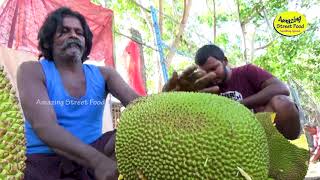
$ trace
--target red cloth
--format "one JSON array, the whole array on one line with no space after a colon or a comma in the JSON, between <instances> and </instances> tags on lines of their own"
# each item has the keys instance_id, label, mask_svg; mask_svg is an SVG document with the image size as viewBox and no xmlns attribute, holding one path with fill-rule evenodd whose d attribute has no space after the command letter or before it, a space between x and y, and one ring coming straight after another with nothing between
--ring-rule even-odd
<instances>
[{"instance_id":1,"label":"red cloth","mask_svg":"<svg viewBox=\"0 0 320 180\"><path fill-rule=\"evenodd\" d=\"M126 47L124 53L128 55L130 57L128 58L124 58L125 61L128 61L124 63L127 65L128 79L129 77L128 81L129 85L139 94L143 96L146 95L146 89L143 76L143 72L142 71L144 67L143 63L141 61L140 50L139 46L136 42L132 41L130 41Z\"/></svg>"},{"instance_id":2,"label":"red cloth","mask_svg":"<svg viewBox=\"0 0 320 180\"><path fill-rule=\"evenodd\" d=\"M106 65L114 67L113 52L113 34L112 30L113 22L113 11L93 4L88 0L6 0L0 10L0 20L1 24L0 29L0 44L13 49L22 50L38 54L37 45L38 44L37 37L38 32L47 14L52 11L62 6L66 6L84 15L93 33L93 44L90 58L99 61L104 61Z\"/></svg>"}]
</instances>

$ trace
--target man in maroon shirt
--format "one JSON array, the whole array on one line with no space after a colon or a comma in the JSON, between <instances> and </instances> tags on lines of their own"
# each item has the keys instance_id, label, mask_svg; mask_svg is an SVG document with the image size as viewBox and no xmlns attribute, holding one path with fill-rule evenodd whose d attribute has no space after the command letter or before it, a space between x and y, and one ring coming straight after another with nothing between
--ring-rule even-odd
<instances>
[{"instance_id":1,"label":"man in maroon shirt","mask_svg":"<svg viewBox=\"0 0 320 180\"><path fill-rule=\"evenodd\" d=\"M219 90L220 95L236 100L250 109L252 109L256 112L276 112L275 124L278 130L288 139L296 139L299 135L300 131L299 114L298 110L294 103L289 98L289 91L286 85L268 72L256 66L249 64L234 68L230 68L227 66L228 62L227 58L219 47L215 45L205 45L198 50L195 57L195 63L203 70L207 73L207 76L213 77L211 86L216 85Z\"/></svg>"}]
</instances>

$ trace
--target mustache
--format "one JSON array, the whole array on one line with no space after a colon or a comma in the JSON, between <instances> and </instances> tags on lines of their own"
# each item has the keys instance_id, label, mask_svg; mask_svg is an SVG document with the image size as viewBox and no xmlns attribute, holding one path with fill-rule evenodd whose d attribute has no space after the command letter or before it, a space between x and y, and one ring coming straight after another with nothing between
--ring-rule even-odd
<instances>
[{"instance_id":1,"label":"mustache","mask_svg":"<svg viewBox=\"0 0 320 180\"><path fill-rule=\"evenodd\" d=\"M84 47L80 40L78 39L73 38L71 39L67 39L63 44L62 48L65 49L71 47L71 45L75 44L76 45L81 49L85 48Z\"/></svg>"}]
</instances>

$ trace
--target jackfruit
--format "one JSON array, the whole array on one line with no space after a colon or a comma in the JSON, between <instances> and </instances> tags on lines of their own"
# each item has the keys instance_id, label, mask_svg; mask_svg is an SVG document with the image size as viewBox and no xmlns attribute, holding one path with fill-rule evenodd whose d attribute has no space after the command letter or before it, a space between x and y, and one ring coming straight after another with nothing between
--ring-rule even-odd
<instances>
[{"instance_id":1,"label":"jackfruit","mask_svg":"<svg viewBox=\"0 0 320 180\"><path fill-rule=\"evenodd\" d=\"M3 67L0 64L0 179L3 180L3 179L8 180L13 179L11 180L23 179L23 171L25 167L25 151L24 128L24 124L17 97L15 93L14 89L11 84L4 71Z\"/></svg>"},{"instance_id":2,"label":"jackfruit","mask_svg":"<svg viewBox=\"0 0 320 180\"><path fill-rule=\"evenodd\" d=\"M266 135L263 128L252 113L241 104L221 96L203 93L171 92L144 97L127 107L122 114L117 131L116 140L116 155L119 172L125 180L138 179L226 179L230 180L241 179L245 179L264 180L268 179L269 156Z\"/></svg>"},{"instance_id":3,"label":"jackfruit","mask_svg":"<svg viewBox=\"0 0 320 180\"><path fill-rule=\"evenodd\" d=\"M255 115L264 128L267 136L268 142L270 161L270 165L269 176L277 180L302 180L305 178L308 168L309 153L306 149L300 148L293 144L289 141L277 130L272 121L272 113L259 113Z\"/></svg>"}]
</instances>

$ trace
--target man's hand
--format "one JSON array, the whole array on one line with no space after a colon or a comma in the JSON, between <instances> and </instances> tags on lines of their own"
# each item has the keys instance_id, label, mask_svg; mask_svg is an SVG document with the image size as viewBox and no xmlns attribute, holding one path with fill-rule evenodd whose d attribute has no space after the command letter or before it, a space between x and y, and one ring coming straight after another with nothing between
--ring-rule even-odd
<instances>
[{"instance_id":1,"label":"man's hand","mask_svg":"<svg viewBox=\"0 0 320 180\"><path fill-rule=\"evenodd\" d=\"M216 77L216 74L212 72L208 73L202 70L197 68L198 67L194 65L185 69L180 76L175 71L172 76L169 80L164 86L163 88L163 92L174 91L181 91L202 92L213 93L218 94L219 92L219 87L214 85L210 86L213 81Z\"/></svg>"},{"instance_id":2,"label":"man's hand","mask_svg":"<svg viewBox=\"0 0 320 180\"><path fill-rule=\"evenodd\" d=\"M117 180L119 176L119 174L117 168L117 163L111 159L105 156L106 157L101 158L99 162L98 162L94 168L94 173L97 180Z\"/></svg>"}]
</instances>

